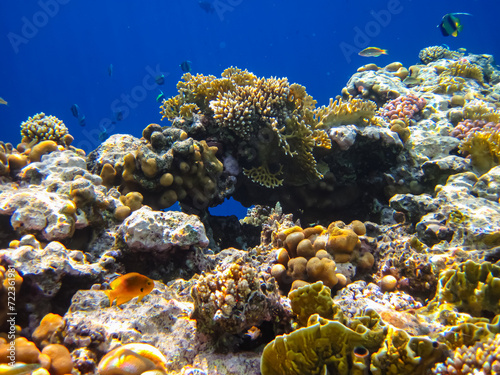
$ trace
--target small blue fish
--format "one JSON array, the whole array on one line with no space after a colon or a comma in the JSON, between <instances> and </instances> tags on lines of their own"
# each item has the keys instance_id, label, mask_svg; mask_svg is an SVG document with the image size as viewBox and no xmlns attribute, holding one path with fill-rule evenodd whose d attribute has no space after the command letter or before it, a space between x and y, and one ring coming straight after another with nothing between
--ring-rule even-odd
<instances>
[{"instance_id":1,"label":"small blue fish","mask_svg":"<svg viewBox=\"0 0 500 375\"><path fill-rule=\"evenodd\" d=\"M113 64L109 64L108 69L108 75L111 77L113 75L113 71L114 69Z\"/></svg>"},{"instance_id":2,"label":"small blue fish","mask_svg":"<svg viewBox=\"0 0 500 375\"><path fill-rule=\"evenodd\" d=\"M165 97L164 93L160 90L160 94L157 96L156 100L158 103L162 103L165 98Z\"/></svg>"},{"instance_id":3,"label":"small blue fish","mask_svg":"<svg viewBox=\"0 0 500 375\"><path fill-rule=\"evenodd\" d=\"M108 139L110 135L109 134L107 130L107 129L102 126L101 125L101 130L98 135L99 140L102 142L103 142L107 139Z\"/></svg>"},{"instance_id":4,"label":"small blue fish","mask_svg":"<svg viewBox=\"0 0 500 375\"><path fill-rule=\"evenodd\" d=\"M185 60L179 65L182 70L182 71L187 72L191 72L191 61Z\"/></svg>"}]
</instances>

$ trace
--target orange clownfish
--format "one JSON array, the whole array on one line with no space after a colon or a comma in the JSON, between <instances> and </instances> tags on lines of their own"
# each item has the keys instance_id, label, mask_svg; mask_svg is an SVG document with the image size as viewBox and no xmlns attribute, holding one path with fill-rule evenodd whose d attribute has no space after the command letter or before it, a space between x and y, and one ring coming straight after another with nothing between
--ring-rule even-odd
<instances>
[{"instance_id":1,"label":"orange clownfish","mask_svg":"<svg viewBox=\"0 0 500 375\"><path fill-rule=\"evenodd\" d=\"M121 276L113 280L110 284L111 290L107 290L105 291L110 301L110 308L114 300L116 299L116 305L119 305L129 301L135 297L139 297L137 302L141 301L143 297L150 293L154 287L154 281L151 279L141 274L133 272Z\"/></svg>"}]
</instances>

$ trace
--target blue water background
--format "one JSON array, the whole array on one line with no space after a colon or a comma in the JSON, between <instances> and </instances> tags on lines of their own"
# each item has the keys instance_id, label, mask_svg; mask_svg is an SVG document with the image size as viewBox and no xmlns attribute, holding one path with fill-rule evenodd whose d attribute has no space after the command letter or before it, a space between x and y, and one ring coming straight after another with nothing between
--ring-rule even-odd
<instances>
[{"instance_id":1,"label":"blue water background","mask_svg":"<svg viewBox=\"0 0 500 375\"><path fill-rule=\"evenodd\" d=\"M452 49L463 47L474 53L485 53L500 57L498 22L500 1L427 1L395 0L385 1L354 0L322 1L213 0L214 13L207 13L199 5L197 0L100 1L94 0L49 0L43 1L3 0L0 5L0 96L8 101L8 106L0 106L0 140L16 144L20 142L19 125L30 116L42 111L63 120L75 138L74 145L90 151L99 145L98 135L104 126L110 134L128 133L140 138L143 127L153 122L168 125L166 121L161 122L156 98L161 89L167 97L177 94L176 85L183 73L178 64L185 60L192 61L192 73L218 75L230 65L248 69L258 76L288 77L289 81L306 86L308 92L322 105L340 93L346 82L359 66L373 61L380 66L399 60L406 66L418 63L418 52L425 46L447 44ZM450 12L470 12L472 17L461 16L464 28L458 38L443 37L436 27L443 15ZM368 45L388 49L389 55L376 58L363 58L354 53ZM86 127L81 127L69 109L76 102L86 117ZM244 215L246 209L226 205L212 213ZM162 72L166 77L164 86L154 84L155 72ZM113 112L123 111L123 120L111 125ZM113 67L112 75L107 74L111 63Z\"/></svg>"}]
</instances>

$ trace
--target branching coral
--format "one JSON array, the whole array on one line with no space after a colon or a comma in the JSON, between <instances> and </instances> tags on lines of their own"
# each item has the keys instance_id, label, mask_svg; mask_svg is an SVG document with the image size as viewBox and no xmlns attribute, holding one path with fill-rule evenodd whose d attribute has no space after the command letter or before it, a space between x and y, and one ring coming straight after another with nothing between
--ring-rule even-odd
<instances>
[{"instance_id":1,"label":"branching coral","mask_svg":"<svg viewBox=\"0 0 500 375\"><path fill-rule=\"evenodd\" d=\"M472 78L479 82L479 83L483 83L484 81L482 70L477 66L464 59L457 61L453 62L440 76L456 76L466 78Z\"/></svg>"},{"instance_id":2,"label":"branching coral","mask_svg":"<svg viewBox=\"0 0 500 375\"><path fill-rule=\"evenodd\" d=\"M179 95L163 102L161 109L162 116L172 121L179 117L186 121L194 122L194 114L203 116L201 122L208 134L212 134L226 144L240 144L245 141L251 145L253 152L245 153L239 148L240 164L245 167L245 174L254 182L269 188L278 186L285 182L289 184L301 184L322 178L322 173L318 170L313 152L317 148L331 149L331 143L325 131L316 128L317 120L313 112L316 102L306 92L304 87L297 84L290 85L286 78L258 78L250 72L231 67L225 70L220 77L186 74L178 85Z\"/></svg>"},{"instance_id":3,"label":"branching coral","mask_svg":"<svg viewBox=\"0 0 500 375\"><path fill-rule=\"evenodd\" d=\"M458 58L462 56L462 54L458 52L450 50L442 46L431 46L423 49L419 52L419 57L421 61L425 64L441 59L446 58Z\"/></svg>"},{"instance_id":4,"label":"branching coral","mask_svg":"<svg viewBox=\"0 0 500 375\"><path fill-rule=\"evenodd\" d=\"M500 131L495 131L491 132L487 131L473 132L465 141L460 144L460 148L461 152L467 155L470 155L472 162L479 172L484 173L491 169L493 167L500 164Z\"/></svg>"},{"instance_id":5,"label":"branching coral","mask_svg":"<svg viewBox=\"0 0 500 375\"><path fill-rule=\"evenodd\" d=\"M342 99L335 100L331 99L329 105L318 108L315 112L315 116L317 120L316 128L327 129L334 126L354 124L359 125L366 125L375 114L377 107L375 103L369 100L353 99L352 98L347 101L343 101Z\"/></svg>"},{"instance_id":6,"label":"branching coral","mask_svg":"<svg viewBox=\"0 0 500 375\"><path fill-rule=\"evenodd\" d=\"M492 122L499 123L500 121L500 112L494 108L489 106L480 100L474 100L464 106L463 111L463 116L465 119L476 120L483 120L488 122Z\"/></svg>"},{"instance_id":7,"label":"branching coral","mask_svg":"<svg viewBox=\"0 0 500 375\"><path fill-rule=\"evenodd\" d=\"M433 374L438 375L444 375L463 374L461 375L476 374L491 375L500 373L500 334L497 334L494 338L490 338L482 342L478 342L473 346L467 347L465 345L455 350L445 363L438 364L433 370Z\"/></svg>"},{"instance_id":8,"label":"branching coral","mask_svg":"<svg viewBox=\"0 0 500 375\"><path fill-rule=\"evenodd\" d=\"M67 145L67 140L68 130L63 122L54 116L47 116L42 112L28 118L28 120L22 123L21 130L22 142L27 144L40 142L46 140L52 140L61 145Z\"/></svg>"}]
</instances>

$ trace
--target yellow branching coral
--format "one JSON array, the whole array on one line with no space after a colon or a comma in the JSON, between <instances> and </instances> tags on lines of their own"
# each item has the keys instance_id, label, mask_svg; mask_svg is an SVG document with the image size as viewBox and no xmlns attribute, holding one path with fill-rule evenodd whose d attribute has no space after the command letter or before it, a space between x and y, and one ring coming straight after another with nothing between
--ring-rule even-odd
<instances>
[{"instance_id":1,"label":"yellow branching coral","mask_svg":"<svg viewBox=\"0 0 500 375\"><path fill-rule=\"evenodd\" d=\"M426 91L431 91L436 93L449 94L459 91L463 90L465 82L464 78L442 74L439 77L437 84L426 88Z\"/></svg>"},{"instance_id":2,"label":"yellow branching coral","mask_svg":"<svg viewBox=\"0 0 500 375\"><path fill-rule=\"evenodd\" d=\"M188 103L190 104L184 104L180 107L179 111L179 115L184 118L189 119L191 119L195 113L199 113L200 112L199 108L196 104L192 103Z\"/></svg>"},{"instance_id":3,"label":"yellow branching coral","mask_svg":"<svg viewBox=\"0 0 500 375\"><path fill-rule=\"evenodd\" d=\"M470 155L473 165L483 174L495 166L500 164L500 132L488 132L484 131L482 132L475 132L470 135L465 142L464 142L459 146L461 151L466 154Z\"/></svg>"},{"instance_id":4,"label":"yellow branching coral","mask_svg":"<svg viewBox=\"0 0 500 375\"><path fill-rule=\"evenodd\" d=\"M273 187L281 185L284 180L293 184L300 184L322 178L322 174L318 171L313 152L315 148L331 148L331 142L323 129L316 129L315 100L308 94L303 86L296 84L290 84L286 78L259 78L246 70L230 67L223 72L221 77L185 74L177 86L179 93L176 97L165 100L161 106L163 117L172 120L179 116L187 120L192 120L194 113L200 114L204 125L210 134L216 134L221 141L236 144L240 141L248 142L257 152L257 156L250 160L246 159L241 162L246 169L246 175L255 182L264 186ZM268 165L277 164L284 178L278 178L277 173L270 173Z\"/></svg>"},{"instance_id":5,"label":"yellow branching coral","mask_svg":"<svg viewBox=\"0 0 500 375\"><path fill-rule=\"evenodd\" d=\"M337 100L330 99L330 102L328 106L324 106L317 109L315 114L317 121L316 128L323 129L334 126L351 124L364 125L374 116L377 109L376 104L369 100L355 99L350 99L344 102L341 98Z\"/></svg>"},{"instance_id":6,"label":"yellow branching coral","mask_svg":"<svg viewBox=\"0 0 500 375\"><path fill-rule=\"evenodd\" d=\"M479 100L474 100L469 103L463 108L463 116L465 119L476 120L483 120L487 122L492 122L496 123L500 122L500 112L488 106L483 102Z\"/></svg>"},{"instance_id":7,"label":"yellow branching coral","mask_svg":"<svg viewBox=\"0 0 500 375\"><path fill-rule=\"evenodd\" d=\"M263 164L263 165L249 169L243 169L244 175L248 177L253 181L265 187L270 188L274 188L282 185L284 180L277 177L282 173L282 169L281 165L278 172L272 173L267 165L268 164Z\"/></svg>"},{"instance_id":8,"label":"yellow branching coral","mask_svg":"<svg viewBox=\"0 0 500 375\"><path fill-rule=\"evenodd\" d=\"M59 144L65 145L64 137L68 134L68 130L64 123L55 116L46 116L45 113L41 112L29 118L21 124L21 134L23 143L38 143L45 140L52 140Z\"/></svg>"},{"instance_id":9,"label":"yellow branching coral","mask_svg":"<svg viewBox=\"0 0 500 375\"><path fill-rule=\"evenodd\" d=\"M457 76L465 78L472 78L479 82L479 83L483 83L484 81L483 73L479 67L465 60L460 60L452 63L441 75L446 75Z\"/></svg>"},{"instance_id":10,"label":"yellow branching coral","mask_svg":"<svg viewBox=\"0 0 500 375\"><path fill-rule=\"evenodd\" d=\"M456 51L452 51L442 46L432 46L422 49L419 53L419 57L421 61L425 64L441 59L448 58L460 58L464 55Z\"/></svg>"}]
</instances>

